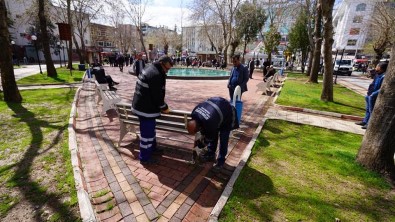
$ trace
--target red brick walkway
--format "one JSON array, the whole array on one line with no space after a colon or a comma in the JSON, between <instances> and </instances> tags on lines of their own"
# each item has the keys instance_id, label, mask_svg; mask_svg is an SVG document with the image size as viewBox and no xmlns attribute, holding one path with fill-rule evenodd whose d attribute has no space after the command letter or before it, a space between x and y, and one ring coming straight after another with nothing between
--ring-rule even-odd
<instances>
[{"instance_id":1,"label":"red brick walkway","mask_svg":"<svg viewBox=\"0 0 395 222\"><path fill-rule=\"evenodd\" d=\"M228 167L224 170L216 173L211 170L212 163L197 165L190 165L193 136L175 136L190 143L175 143L159 139L159 145L166 149L163 155L157 157L160 163L146 167L140 164L138 158L138 140L135 136L128 134L119 148L117 143L119 135L119 124L116 112L112 110L108 111L105 116L100 116L101 104L96 104L97 98L92 84L86 83L80 94L78 106L77 131L77 138L86 185L97 219L103 221L207 221L235 167L238 163L243 152L263 116L263 108L267 99L258 88L262 81L259 73L255 73L254 79L248 82L249 91L243 94L244 107L242 121L242 129L245 133L237 133L235 138L230 141L229 152L226 163ZM166 89L166 100L171 109L184 110L190 111L198 103L212 96L221 96L228 99L227 80L174 80L168 79ZM135 86L136 77L125 73L121 73L116 67L106 67L106 73L112 76L115 81L120 82L117 93L121 96L124 102L131 102Z\"/></svg>"}]
</instances>

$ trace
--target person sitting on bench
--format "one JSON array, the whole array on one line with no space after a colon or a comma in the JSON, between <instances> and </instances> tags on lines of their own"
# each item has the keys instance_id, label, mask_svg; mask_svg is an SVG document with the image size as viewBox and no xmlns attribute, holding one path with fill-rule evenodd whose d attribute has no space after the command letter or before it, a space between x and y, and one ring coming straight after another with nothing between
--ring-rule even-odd
<instances>
[{"instance_id":1,"label":"person sitting on bench","mask_svg":"<svg viewBox=\"0 0 395 222\"><path fill-rule=\"evenodd\" d=\"M94 74L97 82L101 84L104 83L108 83L109 89L112 90L117 90L114 86L114 85L118 85L119 83L114 81L111 76L107 75L105 75L105 71L100 63L96 59L94 63L91 64L93 71L92 69L92 74Z\"/></svg>"},{"instance_id":2,"label":"person sitting on bench","mask_svg":"<svg viewBox=\"0 0 395 222\"><path fill-rule=\"evenodd\" d=\"M201 149L207 145L208 151L200 158L206 161L214 161L218 142L218 136L220 139L219 154L216 162L214 165L214 169L219 170L224 166L225 160L228 150L228 144L230 132L231 130L239 128L236 108L231 105L229 101L221 97L212 97L207 100L197 105L193 110L191 114L192 119L187 124L187 129L190 134L195 134L200 131L201 136L199 141L195 142Z\"/></svg>"}]
</instances>

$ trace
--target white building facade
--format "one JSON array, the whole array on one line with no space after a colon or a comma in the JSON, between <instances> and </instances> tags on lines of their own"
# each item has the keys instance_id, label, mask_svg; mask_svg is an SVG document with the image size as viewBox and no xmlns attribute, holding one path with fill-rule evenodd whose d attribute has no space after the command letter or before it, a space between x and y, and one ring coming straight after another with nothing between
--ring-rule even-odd
<instances>
[{"instance_id":1,"label":"white building facade","mask_svg":"<svg viewBox=\"0 0 395 222\"><path fill-rule=\"evenodd\" d=\"M333 51L339 50L344 50L348 55L353 54L357 55L358 52L362 50L364 46L369 33L368 29L370 20L372 17L376 3L382 1L376 0L343 0L338 7L334 13L333 21L334 31L335 32L334 37Z\"/></svg>"},{"instance_id":2,"label":"white building facade","mask_svg":"<svg viewBox=\"0 0 395 222\"><path fill-rule=\"evenodd\" d=\"M182 27L182 43L183 55L194 56L201 57L200 59L204 61L212 58L206 55L215 55L215 50L212 45L207 35L207 31L209 33L210 37L213 42L215 47L217 47L218 53L221 53L220 49L222 46L223 39L222 34L222 28L218 25L213 25L208 27L200 26L196 26Z\"/></svg>"}]
</instances>

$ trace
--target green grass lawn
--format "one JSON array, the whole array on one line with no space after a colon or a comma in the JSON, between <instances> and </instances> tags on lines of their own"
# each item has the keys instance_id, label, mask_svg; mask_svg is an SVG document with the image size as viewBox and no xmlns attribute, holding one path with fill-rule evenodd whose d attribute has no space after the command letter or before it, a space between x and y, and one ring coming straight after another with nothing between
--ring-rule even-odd
<instances>
[{"instance_id":1,"label":"green grass lawn","mask_svg":"<svg viewBox=\"0 0 395 222\"><path fill-rule=\"evenodd\" d=\"M49 77L47 76L47 72L43 72L43 74L38 73L34 75L23 78L17 81L18 86L19 85L44 84L53 84L68 83L72 83L81 82L82 80L83 75L85 71L78 71L78 65L73 65L74 70L72 70L72 75L70 74L70 70L64 67L60 68L57 68L57 74L58 74L56 78Z\"/></svg>"},{"instance_id":2,"label":"green grass lawn","mask_svg":"<svg viewBox=\"0 0 395 222\"><path fill-rule=\"evenodd\" d=\"M363 136L304 125L295 124L279 120L268 120L265 125L254 146L250 159L242 171L240 176L237 180L232 193L220 216L220 221L334 221L338 217L342 222L347 221L395 221L395 193L387 183L378 175L368 171L356 163L355 158Z\"/></svg>"},{"instance_id":3,"label":"green grass lawn","mask_svg":"<svg viewBox=\"0 0 395 222\"><path fill-rule=\"evenodd\" d=\"M78 206L78 201L76 193L73 174L68 146L68 120L72 103L75 93L75 89L61 89L27 90L21 91L24 103L5 103L0 93L0 211L0 221L13 208L28 206L37 207L35 218L39 221L44 210L48 211L51 216L44 216L50 221L73 221L79 221Z\"/></svg>"},{"instance_id":4,"label":"green grass lawn","mask_svg":"<svg viewBox=\"0 0 395 222\"><path fill-rule=\"evenodd\" d=\"M314 84L310 83L306 83L308 79L304 74L289 73L286 81L276 102L278 105L292 106L324 111L353 115L360 116L364 116L365 112L365 102L364 97L338 84L334 86L334 102L325 102L320 100L322 89L322 83Z\"/></svg>"}]
</instances>

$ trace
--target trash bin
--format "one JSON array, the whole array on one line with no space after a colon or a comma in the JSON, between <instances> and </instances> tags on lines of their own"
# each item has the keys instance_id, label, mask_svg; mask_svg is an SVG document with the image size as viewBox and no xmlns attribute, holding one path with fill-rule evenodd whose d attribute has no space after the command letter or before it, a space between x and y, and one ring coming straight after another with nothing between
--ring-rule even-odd
<instances>
[{"instance_id":1,"label":"trash bin","mask_svg":"<svg viewBox=\"0 0 395 222\"><path fill-rule=\"evenodd\" d=\"M85 64L79 64L78 67L79 67L79 71L85 71Z\"/></svg>"}]
</instances>

